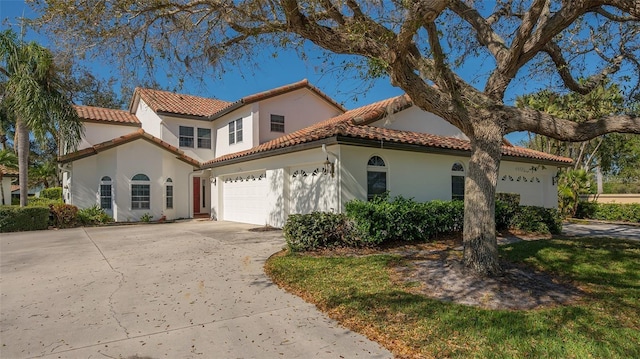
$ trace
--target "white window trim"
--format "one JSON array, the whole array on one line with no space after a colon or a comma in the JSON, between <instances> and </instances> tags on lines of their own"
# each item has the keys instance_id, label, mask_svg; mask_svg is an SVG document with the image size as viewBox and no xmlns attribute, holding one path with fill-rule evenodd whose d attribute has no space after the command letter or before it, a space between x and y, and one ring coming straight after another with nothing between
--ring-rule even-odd
<instances>
[{"instance_id":1,"label":"white window trim","mask_svg":"<svg viewBox=\"0 0 640 359\"><path fill-rule=\"evenodd\" d=\"M191 126L185 126L179 125L178 132L178 143L179 147L184 148L195 148L196 146L196 141L197 131ZM190 128L193 132L192 136L190 136L192 142L192 146L185 146L181 144L181 139L182 137L189 138L189 136L183 136L180 132L181 128Z\"/></svg>"},{"instance_id":2,"label":"white window trim","mask_svg":"<svg viewBox=\"0 0 640 359\"><path fill-rule=\"evenodd\" d=\"M102 176L99 182L98 191L98 206L102 209L112 211L114 206L115 190L113 179L109 176ZM111 208L107 209L102 208L102 199L101 186L103 185L110 185L111 187ZM108 177L110 179L108 180L104 180L104 177Z\"/></svg>"},{"instance_id":3,"label":"white window trim","mask_svg":"<svg viewBox=\"0 0 640 359\"><path fill-rule=\"evenodd\" d=\"M136 174L130 178L129 183L129 209L132 211L150 211L152 207L151 204L152 191L151 188L151 180L133 180L134 176L139 174L143 174L149 178L146 174L140 173L136 173ZM133 185L148 185L149 187L149 208L133 208L133 197L132 193Z\"/></svg>"},{"instance_id":4,"label":"white window trim","mask_svg":"<svg viewBox=\"0 0 640 359\"><path fill-rule=\"evenodd\" d=\"M367 175L366 178L366 189L367 201L369 201L369 193L368 189L369 185L368 180L368 172L384 172L386 180L386 187L385 191L388 192L390 191L389 165L389 161L382 156L378 154L373 154L368 157L366 161L367 165L366 170ZM372 158L377 156L382 159L385 165L383 166L373 166L367 164Z\"/></svg>"},{"instance_id":5,"label":"white window trim","mask_svg":"<svg viewBox=\"0 0 640 359\"><path fill-rule=\"evenodd\" d=\"M243 118L241 118L234 120L230 121L228 125L227 124L229 139L229 145L233 145L235 144L242 143L244 139L244 133ZM240 123L242 128L241 130L242 132L242 139L238 140L237 136L238 132L238 123ZM233 124L234 129L232 133L231 128L230 125L233 123ZM231 136L233 133L233 143L231 140Z\"/></svg>"},{"instance_id":6,"label":"white window trim","mask_svg":"<svg viewBox=\"0 0 640 359\"><path fill-rule=\"evenodd\" d=\"M163 198L164 202L164 206L165 210L173 210L175 206L175 188L173 182L169 177L166 182L165 180L164 187L164 194ZM167 196L167 189L168 187L172 187L172 197L171 195L172 201L172 206L170 207L167 206L167 200L169 196Z\"/></svg>"},{"instance_id":7,"label":"white window trim","mask_svg":"<svg viewBox=\"0 0 640 359\"><path fill-rule=\"evenodd\" d=\"M196 137L195 142L196 142L194 148L211 149L213 144L213 140L212 135L213 131L209 128L201 128L199 127L195 129L194 137L195 136ZM199 135L199 130L209 130L209 136L208 138L209 142L209 146L207 147L200 146L200 139L206 139L203 137L201 138Z\"/></svg>"},{"instance_id":8,"label":"white window trim","mask_svg":"<svg viewBox=\"0 0 640 359\"><path fill-rule=\"evenodd\" d=\"M451 188L451 199L452 201L457 199L459 200L463 200L466 195L466 193L464 193L464 182L465 180L466 182L466 167L464 163L460 161L455 161L451 166L450 174L451 172L450 183L452 186L453 182L453 178L454 176L459 177L463 177L464 180L463 183L463 192L462 199L458 198L454 198L453 188ZM456 164L458 164L462 167L462 171L454 171L453 168Z\"/></svg>"}]
</instances>

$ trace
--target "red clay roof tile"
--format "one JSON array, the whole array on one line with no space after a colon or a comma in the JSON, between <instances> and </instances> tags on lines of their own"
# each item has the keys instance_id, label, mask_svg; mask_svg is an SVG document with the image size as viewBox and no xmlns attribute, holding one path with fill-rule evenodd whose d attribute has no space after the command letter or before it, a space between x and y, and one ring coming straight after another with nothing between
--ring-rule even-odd
<instances>
[{"instance_id":1,"label":"red clay roof tile","mask_svg":"<svg viewBox=\"0 0 640 359\"><path fill-rule=\"evenodd\" d=\"M84 121L90 122L118 124L136 126L140 127L141 125L139 120L132 114L127 111L89 106L74 105L79 117Z\"/></svg>"},{"instance_id":2,"label":"red clay roof tile","mask_svg":"<svg viewBox=\"0 0 640 359\"><path fill-rule=\"evenodd\" d=\"M200 162L184 154L183 151L158 138L146 133L143 129L139 129L138 131L107 141L95 145L72 153L67 154L58 158L58 161L64 163L71 162L83 158L91 156L103 151L131 142L139 139L143 139L176 155L176 158L193 166L199 168L201 164Z\"/></svg>"},{"instance_id":3,"label":"red clay roof tile","mask_svg":"<svg viewBox=\"0 0 640 359\"><path fill-rule=\"evenodd\" d=\"M230 102L214 99L182 94L174 93L166 91L142 88L136 88L136 92L140 95L141 99L155 112L162 112L183 115L206 117L211 115L231 105Z\"/></svg>"},{"instance_id":4,"label":"red clay roof tile","mask_svg":"<svg viewBox=\"0 0 640 359\"><path fill-rule=\"evenodd\" d=\"M265 143L244 151L224 155L204 163L203 167L212 167L230 160L236 159L256 154L294 146L336 136L348 137L358 139L393 142L394 143L416 145L431 148L437 148L462 151L471 151L471 146L469 141L451 137L438 136L433 134L404 131L368 126L371 123L383 118L388 114L398 112L411 106L411 102L406 95L402 95L348 111L343 114ZM568 164L573 163L571 159L514 146L507 142L502 147L503 156L507 156L555 162L562 164Z\"/></svg>"},{"instance_id":5,"label":"red clay roof tile","mask_svg":"<svg viewBox=\"0 0 640 359\"><path fill-rule=\"evenodd\" d=\"M7 167L3 165L0 165L0 175L8 177L16 177L20 174L19 173L18 169L12 169Z\"/></svg>"}]
</instances>

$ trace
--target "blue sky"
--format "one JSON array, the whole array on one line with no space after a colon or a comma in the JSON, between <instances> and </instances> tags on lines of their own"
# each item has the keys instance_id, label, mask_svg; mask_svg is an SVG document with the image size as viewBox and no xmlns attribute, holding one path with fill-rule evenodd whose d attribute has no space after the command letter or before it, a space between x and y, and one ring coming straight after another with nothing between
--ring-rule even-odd
<instances>
[{"instance_id":1,"label":"blue sky","mask_svg":"<svg viewBox=\"0 0 640 359\"><path fill-rule=\"evenodd\" d=\"M355 78L354 74L346 75L341 71L327 71L323 74L318 70L318 66L322 66L320 60L301 60L295 53L280 51L277 58L266 55L261 57L259 68L251 69L227 66L228 71L218 78L213 78L204 85L197 82L186 82L180 92L200 96L218 98L229 101L235 101L243 96L295 82L305 78L324 92L350 109L401 94L401 90L392 86L387 78L377 79L369 89L367 83ZM23 0L0 0L0 25L3 30L11 26L18 33L20 29L18 17L31 17L35 16ZM121 77L119 70L108 63L106 59L96 59L82 64L87 66L99 77ZM26 35L26 41L34 40L48 47L50 43L46 36L29 31ZM482 83L482 64L474 72L460 74L468 80L475 79ZM523 82L517 86L521 91L530 92L537 90L541 85ZM156 79L166 88L176 87L175 79L165 78ZM524 133L515 133L507 136L512 142L517 143L524 137ZM507 102L513 101L515 94L507 95Z\"/></svg>"}]
</instances>

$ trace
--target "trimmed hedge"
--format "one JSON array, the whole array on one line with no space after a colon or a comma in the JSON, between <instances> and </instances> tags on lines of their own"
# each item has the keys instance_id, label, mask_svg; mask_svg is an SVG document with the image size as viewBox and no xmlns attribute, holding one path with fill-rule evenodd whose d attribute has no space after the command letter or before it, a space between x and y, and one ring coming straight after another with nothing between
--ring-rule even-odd
<instances>
[{"instance_id":1,"label":"trimmed hedge","mask_svg":"<svg viewBox=\"0 0 640 359\"><path fill-rule=\"evenodd\" d=\"M114 221L104 210L97 205L87 208L79 209L77 213L77 219L80 225L95 225L102 224Z\"/></svg>"},{"instance_id":2,"label":"trimmed hedge","mask_svg":"<svg viewBox=\"0 0 640 359\"><path fill-rule=\"evenodd\" d=\"M49 207L27 207L5 206L0 206L0 232L7 232L26 231L47 229L49 220Z\"/></svg>"},{"instance_id":3,"label":"trimmed hedge","mask_svg":"<svg viewBox=\"0 0 640 359\"><path fill-rule=\"evenodd\" d=\"M338 214L326 212L314 212L309 214L294 214L289 216L287 221L283 228L283 234L286 240L288 248L293 252L340 246L357 246L361 244L354 228L353 222L343 214Z\"/></svg>"},{"instance_id":4,"label":"trimmed hedge","mask_svg":"<svg viewBox=\"0 0 640 359\"><path fill-rule=\"evenodd\" d=\"M558 209L533 206L520 206L518 211L515 212L510 222L510 228L528 232L549 234L560 234L562 230L562 217Z\"/></svg>"},{"instance_id":5,"label":"trimmed hedge","mask_svg":"<svg viewBox=\"0 0 640 359\"><path fill-rule=\"evenodd\" d=\"M388 241L397 240L412 241L425 240L441 234L462 231L464 205L463 201L433 201L422 203L415 202L414 200L396 196L391 202L384 197L377 197L368 202L356 200L346 203L346 215L355 221L357 229L365 241L374 244L378 244Z\"/></svg>"},{"instance_id":6,"label":"trimmed hedge","mask_svg":"<svg viewBox=\"0 0 640 359\"><path fill-rule=\"evenodd\" d=\"M40 193L40 197L43 198L54 200L60 200L60 202L63 198L63 194L62 187L50 187L52 188L47 188L42 190Z\"/></svg>"},{"instance_id":7,"label":"trimmed hedge","mask_svg":"<svg viewBox=\"0 0 640 359\"><path fill-rule=\"evenodd\" d=\"M582 201L578 203L577 211L575 215L577 218L627 222L640 223L640 204L622 204L608 203L586 202Z\"/></svg>"}]
</instances>

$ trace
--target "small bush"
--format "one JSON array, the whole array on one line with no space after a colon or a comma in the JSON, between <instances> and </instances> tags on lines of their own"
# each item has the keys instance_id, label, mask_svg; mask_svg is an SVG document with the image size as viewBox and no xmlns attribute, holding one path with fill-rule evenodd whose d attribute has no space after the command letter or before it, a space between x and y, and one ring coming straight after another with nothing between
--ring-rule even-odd
<instances>
[{"instance_id":1,"label":"small bush","mask_svg":"<svg viewBox=\"0 0 640 359\"><path fill-rule=\"evenodd\" d=\"M77 214L78 220L81 225L94 225L108 223L114 220L101 208L97 205L87 208L79 209Z\"/></svg>"},{"instance_id":2,"label":"small bush","mask_svg":"<svg viewBox=\"0 0 640 359\"><path fill-rule=\"evenodd\" d=\"M54 204L49 206L50 210L52 214L52 225L58 228L68 228L75 227L78 222L78 209L76 206L62 203Z\"/></svg>"},{"instance_id":3,"label":"small bush","mask_svg":"<svg viewBox=\"0 0 640 359\"><path fill-rule=\"evenodd\" d=\"M10 232L23 231L42 230L48 228L49 212L49 207L26 207L4 206L0 206L0 232Z\"/></svg>"},{"instance_id":4,"label":"small bush","mask_svg":"<svg viewBox=\"0 0 640 359\"><path fill-rule=\"evenodd\" d=\"M289 249L293 252L305 251L340 246L357 246L363 244L358 237L352 221L347 218L344 214L339 214L324 212L314 212L309 214L296 214L290 215L283 228L283 233Z\"/></svg>"},{"instance_id":5,"label":"small bush","mask_svg":"<svg viewBox=\"0 0 640 359\"><path fill-rule=\"evenodd\" d=\"M625 222L640 223L640 204L624 204L608 203L586 202L579 202L576 213L577 218L591 219L611 221L620 221Z\"/></svg>"},{"instance_id":6,"label":"small bush","mask_svg":"<svg viewBox=\"0 0 640 359\"><path fill-rule=\"evenodd\" d=\"M548 208L533 206L520 206L519 211L515 213L511 221L511 228L521 230L526 232L560 234L562 230L562 219L559 211L554 208Z\"/></svg>"},{"instance_id":7,"label":"small bush","mask_svg":"<svg viewBox=\"0 0 640 359\"><path fill-rule=\"evenodd\" d=\"M140 221L143 222L147 223L151 221L153 217L154 216L148 213L145 213L140 217Z\"/></svg>"},{"instance_id":8,"label":"small bush","mask_svg":"<svg viewBox=\"0 0 640 359\"><path fill-rule=\"evenodd\" d=\"M40 197L43 198L54 200L58 200L62 201L63 197L62 198L63 194L62 187L50 187L52 188L47 188L42 190L40 193Z\"/></svg>"},{"instance_id":9,"label":"small bush","mask_svg":"<svg viewBox=\"0 0 640 359\"><path fill-rule=\"evenodd\" d=\"M507 229L511 226L511 222L514 215L519 211L520 195L516 193L497 193L496 198L495 218L496 224L496 229L501 230Z\"/></svg>"},{"instance_id":10,"label":"small bush","mask_svg":"<svg viewBox=\"0 0 640 359\"><path fill-rule=\"evenodd\" d=\"M28 200L27 206L43 207L47 207L51 205L57 204L61 204L63 203L62 199L52 199L41 197L40 198L34 197L30 197Z\"/></svg>"}]
</instances>

